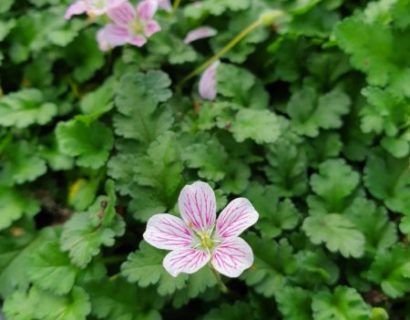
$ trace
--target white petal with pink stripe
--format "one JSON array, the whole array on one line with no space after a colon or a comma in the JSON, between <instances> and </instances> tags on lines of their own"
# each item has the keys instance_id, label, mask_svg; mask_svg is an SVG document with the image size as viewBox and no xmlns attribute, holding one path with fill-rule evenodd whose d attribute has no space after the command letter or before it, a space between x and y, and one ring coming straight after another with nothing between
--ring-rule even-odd
<instances>
[{"instance_id":1,"label":"white petal with pink stripe","mask_svg":"<svg viewBox=\"0 0 410 320\"><path fill-rule=\"evenodd\" d=\"M229 203L227 207L220 214L216 223L216 229L217 235L221 238L225 238L238 236L245 230L257 222L259 216L257 212L252 205L248 199L244 198L237 198Z\"/></svg>"},{"instance_id":2,"label":"white petal with pink stripe","mask_svg":"<svg viewBox=\"0 0 410 320\"><path fill-rule=\"evenodd\" d=\"M215 249L213 253L211 262L216 271L228 277L238 277L246 269L252 266L254 259L253 253L251 248L243 239L236 237L224 239L222 243Z\"/></svg>"},{"instance_id":3,"label":"white petal with pink stripe","mask_svg":"<svg viewBox=\"0 0 410 320\"><path fill-rule=\"evenodd\" d=\"M183 273L191 274L194 273L203 267L208 263L210 259L210 254L204 251L191 248L186 249L176 250L171 252L166 255L163 261L163 266L172 276L176 277L178 274Z\"/></svg>"},{"instance_id":4,"label":"white petal with pink stripe","mask_svg":"<svg viewBox=\"0 0 410 320\"><path fill-rule=\"evenodd\" d=\"M145 233L143 235L144 240L153 246L160 249L173 250L184 248L192 248L194 241L192 231L186 227L185 223L179 218L169 214L157 214L149 219Z\"/></svg>"},{"instance_id":5,"label":"white petal with pink stripe","mask_svg":"<svg viewBox=\"0 0 410 320\"><path fill-rule=\"evenodd\" d=\"M211 187L207 183L201 182L195 182L194 184L185 186L181 192L178 201L181 215L186 224L197 231L205 231L213 229L216 218L216 202L215 195Z\"/></svg>"}]
</instances>

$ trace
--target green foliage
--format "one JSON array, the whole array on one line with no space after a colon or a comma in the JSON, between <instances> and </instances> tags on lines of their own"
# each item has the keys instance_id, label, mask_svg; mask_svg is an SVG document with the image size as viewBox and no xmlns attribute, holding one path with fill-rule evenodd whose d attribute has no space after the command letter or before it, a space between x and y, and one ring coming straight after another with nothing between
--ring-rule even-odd
<instances>
[{"instance_id":1,"label":"green foliage","mask_svg":"<svg viewBox=\"0 0 410 320\"><path fill-rule=\"evenodd\" d=\"M338 286L333 293L326 292L324 291L319 293L313 297L312 307L314 315L314 319L322 320L329 319L341 319L346 320L351 319L364 320L370 318L370 308L365 303L357 291L351 288Z\"/></svg>"},{"instance_id":2,"label":"green foliage","mask_svg":"<svg viewBox=\"0 0 410 320\"><path fill-rule=\"evenodd\" d=\"M339 89L335 89L325 94L321 95L312 87L306 86L299 91L293 94L288 104L287 109L294 129L300 134L315 138L319 133L319 129L332 129L341 127L342 123L341 116L349 112L350 99L344 92Z\"/></svg>"},{"instance_id":3,"label":"green foliage","mask_svg":"<svg viewBox=\"0 0 410 320\"><path fill-rule=\"evenodd\" d=\"M113 144L113 138L111 130L103 124L99 122L94 122L91 124L87 124L80 120L71 120L71 121L59 124L56 130L57 140L61 151L68 156L77 157L77 165L96 169L102 166L107 160Z\"/></svg>"},{"instance_id":4,"label":"green foliage","mask_svg":"<svg viewBox=\"0 0 410 320\"><path fill-rule=\"evenodd\" d=\"M410 28L410 0L303 0L299 1L237 0L170 1L178 8L169 12L160 7L154 17L162 28L141 48L128 44L102 52L96 40L99 30L109 22L107 16L79 15L67 20L63 17L72 0L0 0L0 313L8 320L122 320L207 319L362 320L409 319L410 265L410 64L408 60ZM257 223L241 235L253 249L254 263L239 278L217 277L209 264L194 274L172 277L162 266L167 251L152 247L142 239L148 220L157 213L179 214L178 195L184 186L199 180L208 182L215 191L218 213L233 199L247 197L260 215ZM198 91L203 65L220 60L215 76L217 96L211 101L202 98ZM214 36L186 44L183 39L190 31L206 25L218 31ZM283 15L271 23L265 23L272 10L283 10ZM141 0L129 1L136 6Z\"/></svg>"},{"instance_id":5,"label":"green foliage","mask_svg":"<svg viewBox=\"0 0 410 320\"><path fill-rule=\"evenodd\" d=\"M125 226L122 218L117 215L115 209L115 203L116 199L113 185L107 183L106 190L109 196L101 196L96 201L86 212L77 213L73 215L69 221L65 223L61 236L61 249L69 254L71 261L82 269L89 264L94 256L100 252L102 246L113 246L115 237L123 235Z\"/></svg>"},{"instance_id":6,"label":"green foliage","mask_svg":"<svg viewBox=\"0 0 410 320\"><path fill-rule=\"evenodd\" d=\"M3 97L0 101L0 126L23 128L35 124L43 125L48 123L57 113L57 108L55 104L44 101L43 95L40 90L32 89L26 89Z\"/></svg>"},{"instance_id":7,"label":"green foliage","mask_svg":"<svg viewBox=\"0 0 410 320\"><path fill-rule=\"evenodd\" d=\"M77 272L78 271L76 267L71 265L70 261L67 255L60 251L58 242L51 242L47 243L44 243L32 256L29 260L27 273L30 279L35 285L44 290L49 290L60 295L68 293L74 285Z\"/></svg>"},{"instance_id":8,"label":"green foliage","mask_svg":"<svg viewBox=\"0 0 410 320\"><path fill-rule=\"evenodd\" d=\"M354 224L344 217L338 214L329 214L325 215L315 216L306 218L303 224L303 229L313 244L319 244L324 243L329 250L333 252L339 252L346 257L353 257L358 258L362 256L364 252L365 239L362 233L355 228Z\"/></svg>"},{"instance_id":9,"label":"green foliage","mask_svg":"<svg viewBox=\"0 0 410 320\"><path fill-rule=\"evenodd\" d=\"M410 275L409 271L410 261L410 257L407 248L397 244L391 251L377 255L375 260L371 266L367 276L372 282L380 283L381 287L386 294L391 297L400 297L409 291Z\"/></svg>"},{"instance_id":10,"label":"green foliage","mask_svg":"<svg viewBox=\"0 0 410 320\"><path fill-rule=\"evenodd\" d=\"M39 155L35 144L25 140L21 140L16 143L6 142L6 146L1 154L2 160L2 167L0 173L0 185L10 186L23 184L23 183L32 181L46 173L47 169L45 161ZM30 158L30 162L26 160Z\"/></svg>"},{"instance_id":11,"label":"green foliage","mask_svg":"<svg viewBox=\"0 0 410 320\"><path fill-rule=\"evenodd\" d=\"M69 295L63 296L57 296L33 287L32 287L28 293L17 291L8 299L6 301L4 308L6 316L19 320L26 320L30 319L37 320L41 319L48 320L54 319L69 320L85 320L91 309L89 298L84 289L77 287L73 289Z\"/></svg>"},{"instance_id":12,"label":"green foliage","mask_svg":"<svg viewBox=\"0 0 410 320\"><path fill-rule=\"evenodd\" d=\"M243 109L238 112L231 128L234 137L238 142L242 142L246 139L249 138L253 139L256 143L271 143L276 141L280 135L281 123L276 115L266 110L257 110Z\"/></svg>"},{"instance_id":13,"label":"green foliage","mask_svg":"<svg viewBox=\"0 0 410 320\"><path fill-rule=\"evenodd\" d=\"M36 214L40 209L38 203L35 199L28 197L23 193L13 189L9 188L0 188L0 209L1 213L0 218L0 229L5 229L9 227L15 220L19 219L23 216L26 215L30 217Z\"/></svg>"}]
</instances>

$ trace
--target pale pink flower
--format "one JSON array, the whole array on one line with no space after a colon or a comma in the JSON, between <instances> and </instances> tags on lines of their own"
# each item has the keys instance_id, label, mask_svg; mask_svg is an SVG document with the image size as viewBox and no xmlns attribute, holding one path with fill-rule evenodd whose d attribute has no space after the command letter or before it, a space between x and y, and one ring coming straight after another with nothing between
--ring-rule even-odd
<instances>
[{"instance_id":1,"label":"pale pink flower","mask_svg":"<svg viewBox=\"0 0 410 320\"><path fill-rule=\"evenodd\" d=\"M216 98L217 92L217 81L216 77L217 69L220 63L219 61L216 61L209 67L205 70L201 76L199 83L199 93L202 98L206 100L213 100Z\"/></svg>"},{"instance_id":2,"label":"pale pink flower","mask_svg":"<svg viewBox=\"0 0 410 320\"><path fill-rule=\"evenodd\" d=\"M149 37L161 30L160 25L152 18L157 11L158 5L156 0L143 0L135 7L128 2L126 2L108 11L107 14L113 22L108 24L100 30L97 36L97 40L101 49L104 50L118 46L129 44L140 47L144 45Z\"/></svg>"},{"instance_id":3,"label":"pale pink flower","mask_svg":"<svg viewBox=\"0 0 410 320\"><path fill-rule=\"evenodd\" d=\"M174 277L181 273L193 274L209 262L216 271L228 277L237 277L246 269L252 266L254 259L252 249L243 239L238 237L242 232L257 222L258 214L247 198L238 198L229 203L216 220L216 201L214 192L208 184L203 182L196 182L184 187L179 196L178 203L182 219L167 213L155 215L149 219L146 230L143 236L148 243L157 248L172 251L165 256L163 263L164 268Z\"/></svg>"},{"instance_id":4,"label":"pale pink flower","mask_svg":"<svg viewBox=\"0 0 410 320\"><path fill-rule=\"evenodd\" d=\"M157 0L159 8L160 8L164 10L169 12L172 11L172 5L170 0Z\"/></svg>"},{"instance_id":5,"label":"pale pink flower","mask_svg":"<svg viewBox=\"0 0 410 320\"><path fill-rule=\"evenodd\" d=\"M86 13L90 16L97 16L105 14L110 10L120 5L127 0L78 0L69 6L65 14L65 19L70 19L72 16Z\"/></svg>"},{"instance_id":6,"label":"pale pink flower","mask_svg":"<svg viewBox=\"0 0 410 320\"><path fill-rule=\"evenodd\" d=\"M184 43L188 44L197 40L205 38L211 37L217 34L217 32L216 30L212 28L207 26L202 26L204 27L200 27L189 32L186 36L184 40Z\"/></svg>"}]
</instances>

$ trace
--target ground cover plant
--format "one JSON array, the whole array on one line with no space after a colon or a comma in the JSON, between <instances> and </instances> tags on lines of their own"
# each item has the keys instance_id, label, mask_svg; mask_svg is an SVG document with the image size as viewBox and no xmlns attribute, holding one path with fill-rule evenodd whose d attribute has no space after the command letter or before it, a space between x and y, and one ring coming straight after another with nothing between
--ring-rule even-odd
<instances>
[{"instance_id":1,"label":"ground cover plant","mask_svg":"<svg viewBox=\"0 0 410 320\"><path fill-rule=\"evenodd\" d=\"M5 320L96 320L219 319L352 320L410 319L410 144L410 0L176 0L172 3L165 0L0 0L0 296ZM177 260L181 244L194 257L200 256L200 264ZM200 200L193 200L189 190L201 190ZM239 216L229 216L239 208L244 209ZM193 202L199 203L198 210L189 207ZM181 240L181 229L187 236Z\"/></svg>"}]
</instances>

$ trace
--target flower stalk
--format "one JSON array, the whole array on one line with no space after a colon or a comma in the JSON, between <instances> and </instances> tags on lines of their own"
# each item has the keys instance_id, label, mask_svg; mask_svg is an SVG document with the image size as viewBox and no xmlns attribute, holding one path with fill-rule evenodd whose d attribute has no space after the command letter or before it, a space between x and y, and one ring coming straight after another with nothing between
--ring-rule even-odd
<instances>
[{"instance_id":1,"label":"flower stalk","mask_svg":"<svg viewBox=\"0 0 410 320\"><path fill-rule=\"evenodd\" d=\"M182 87L185 83L205 70L211 65L222 57L232 49L247 36L256 29L261 26L266 26L271 24L284 14L279 10L273 10L263 14L255 21L250 24L240 32L232 39L219 51L206 61L190 73L179 82L178 87Z\"/></svg>"},{"instance_id":2,"label":"flower stalk","mask_svg":"<svg viewBox=\"0 0 410 320\"><path fill-rule=\"evenodd\" d=\"M214 268L210 263L209 266L212 272L215 277L219 288L220 288L221 292L225 294L229 292L229 290L222 280L221 276L220 275Z\"/></svg>"}]
</instances>

